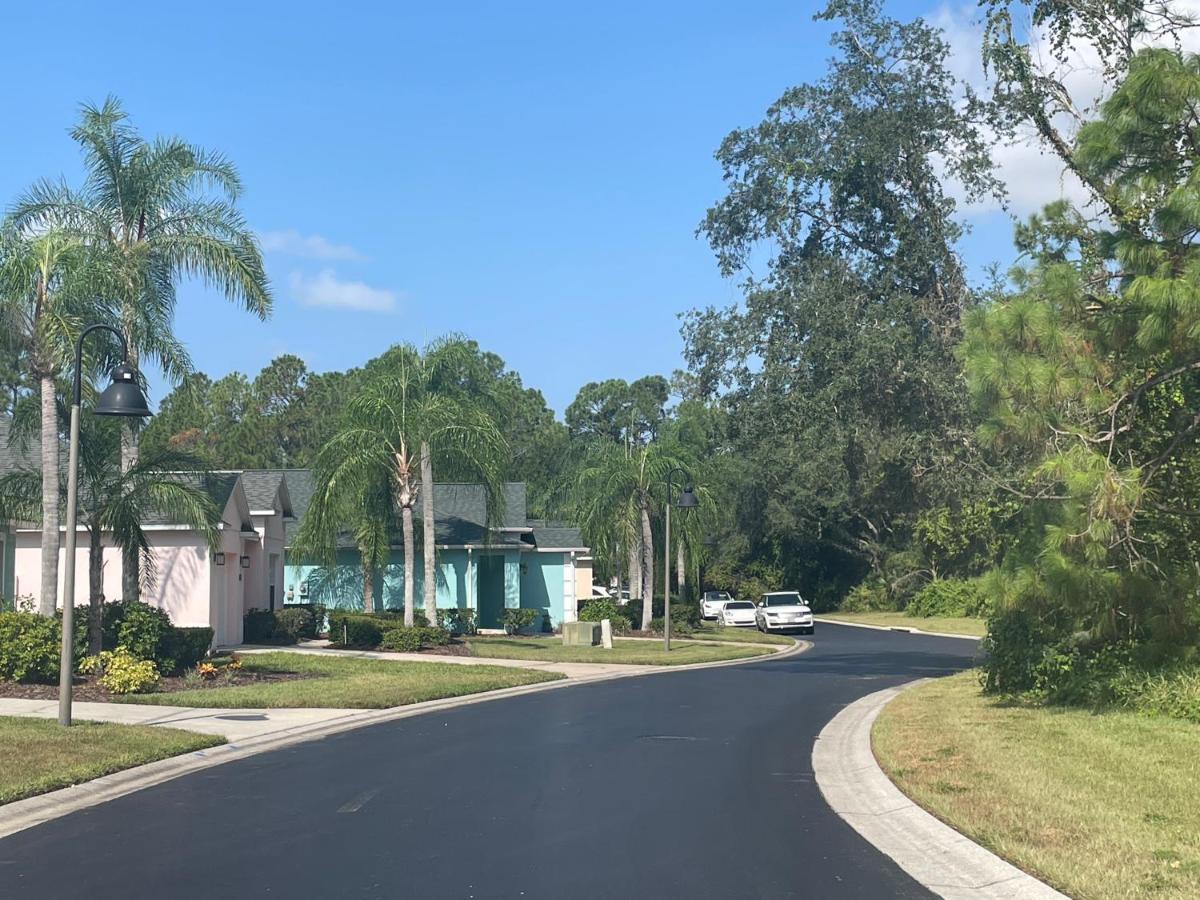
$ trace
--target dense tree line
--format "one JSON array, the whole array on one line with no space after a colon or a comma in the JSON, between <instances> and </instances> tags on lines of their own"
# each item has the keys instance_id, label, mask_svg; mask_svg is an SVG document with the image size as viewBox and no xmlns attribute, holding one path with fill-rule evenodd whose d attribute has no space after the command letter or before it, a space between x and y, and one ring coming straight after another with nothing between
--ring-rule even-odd
<instances>
[{"instance_id":1,"label":"dense tree line","mask_svg":"<svg viewBox=\"0 0 1200 900\"><path fill-rule=\"evenodd\" d=\"M595 553L598 576L661 602L662 523L670 476L698 487L702 506L680 524L674 590L702 583L748 596L766 588L797 587L819 607L936 607L926 588L955 586L938 597L991 617L992 685L1006 689L1051 685L1102 660L1138 666L1181 658L1200 642L1195 496L1200 484L1200 173L1200 61L1179 49L1189 22L1164 3L1067 0L983 0L983 58L991 79L978 94L952 74L946 37L928 22L890 19L879 0L832 0L817 16L836 23L828 71L818 81L786 89L757 125L732 131L715 153L727 187L698 226L722 273L741 282L743 299L729 308L693 310L683 322L687 371L584 384L562 419L495 354L458 335L421 350L401 344L347 372L312 373L299 357L282 355L254 376L235 372L214 380L194 369L169 327L175 276L199 272L256 315L270 307L256 247L236 214L237 174L223 158L183 144L147 144L129 129L118 106L86 111L76 132L90 169L83 192L39 184L13 210L2 253L10 330L0 346L1 400L17 421L41 421L44 441L56 443L55 388L72 330L84 311L119 321L141 357L156 359L177 383L139 439L143 455L183 454L201 467L312 467L319 475L318 505L305 540L318 553L337 531L352 533L368 561L400 530L410 559L421 541L411 517L436 478L527 482L534 516L578 521ZM1045 209L1016 226L1012 269L974 284L961 258L964 198L1006 200L990 148L1030 133L1090 195L1074 206L1048 185ZM1066 88L1074 57L1085 44L1098 57L1105 102L1093 109ZM197 236L141 227L147 204L190 206L208 215ZM127 189L158 177L176 186L161 197ZM40 484L44 508L59 492L48 467ZM642 626L650 626L654 603L642 604ZM113 354L107 347L89 364L94 371ZM1030 43L1047 34L1048 56Z\"/></svg>"}]
</instances>

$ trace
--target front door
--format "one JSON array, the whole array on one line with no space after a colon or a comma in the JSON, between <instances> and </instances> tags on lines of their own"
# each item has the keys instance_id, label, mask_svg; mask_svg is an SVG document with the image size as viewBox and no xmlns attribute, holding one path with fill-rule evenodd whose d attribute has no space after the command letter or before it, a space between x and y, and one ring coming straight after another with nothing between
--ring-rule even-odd
<instances>
[{"instance_id":1,"label":"front door","mask_svg":"<svg viewBox=\"0 0 1200 900\"><path fill-rule=\"evenodd\" d=\"M493 629L502 627L505 596L504 565L504 557L497 555L479 555L478 560L478 593L477 602L479 627Z\"/></svg>"}]
</instances>

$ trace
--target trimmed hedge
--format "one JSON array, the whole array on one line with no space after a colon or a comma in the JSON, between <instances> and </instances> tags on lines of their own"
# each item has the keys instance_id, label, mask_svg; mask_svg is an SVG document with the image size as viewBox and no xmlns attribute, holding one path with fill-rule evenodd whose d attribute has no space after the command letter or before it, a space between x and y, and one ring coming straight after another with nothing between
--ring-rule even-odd
<instances>
[{"instance_id":1,"label":"trimmed hedge","mask_svg":"<svg viewBox=\"0 0 1200 900\"><path fill-rule=\"evenodd\" d=\"M173 673L190 669L206 657L212 645L214 630L210 627L178 627L172 626L159 650L160 656L154 660L162 672Z\"/></svg>"},{"instance_id":2,"label":"trimmed hedge","mask_svg":"<svg viewBox=\"0 0 1200 900\"><path fill-rule=\"evenodd\" d=\"M442 628L426 626L415 626L410 628L403 627L390 629L383 634L380 646L385 649L407 652L417 652L425 647L438 646L444 646L450 643L450 634Z\"/></svg>"},{"instance_id":3,"label":"trimmed hedge","mask_svg":"<svg viewBox=\"0 0 1200 900\"><path fill-rule=\"evenodd\" d=\"M343 646L361 649L375 649L380 645L385 629L390 630L395 626L395 617L386 617L357 613L351 613L340 611L331 611L329 615L329 638L332 643Z\"/></svg>"},{"instance_id":4,"label":"trimmed hedge","mask_svg":"<svg viewBox=\"0 0 1200 900\"><path fill-rule=\"evenodd\" d=\"M322 604L294 604L273 611L253 609L247 612L244 618L243 640L248 643L284 645L296 644L300 639L314 639L324 626L325 608Z\"/></svg>"},{"instance_id":5,"label":"trimmed hedge","mask_svg":"<svg viewBox=\"0 0 1200 900\"><path fill-rule=\"evenodd\" d=\"M671 614L673 631L676 624L683 623L689 625L694 629L700 627L701 619L700 604L684 603L674 600L671 604ZM641 599L633 599L623 608L633 628L640 628L645 601ZM654 598L652 608L652 620L662 618L664 614L664 605L661 598Z\"/></svg>"}]
</instances>

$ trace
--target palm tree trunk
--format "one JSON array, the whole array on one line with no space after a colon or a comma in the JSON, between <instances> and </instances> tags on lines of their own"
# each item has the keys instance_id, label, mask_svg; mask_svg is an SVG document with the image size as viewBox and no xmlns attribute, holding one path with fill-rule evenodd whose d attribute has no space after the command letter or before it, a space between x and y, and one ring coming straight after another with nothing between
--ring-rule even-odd
<instances>
[{"instance_id":1,"label":"palm tree trunk","mask_svg":"<svg viewBox=\"0 0 1200 900\"><path fill-rule=\"evenodd\" d=\"M55 384L52 376L44 374L40 376L41 432L42 504L41 577L38 611L42 616L53 616L57 605L60 543L59 436Z\"/></svg>"},{"instance_id":2,"label":"palm tree trunk","mask_svg":"<svg viewBox=\"0 0 1200 900\"><path fill-rule=\"evenodd\" d=\"M653 614L654 561L653 556L653 541L649 511L648 500L642 500L639 505L641 522L643 606L642 623L642 631L649 630Z\"/></svg>"},{"instance_id":3,"label":"palm tree trunk","mask_svg":"<svg viewBox=\"0 0 1200 900\"><path fill-rule=\"evenodd\" d=\"M368 614L374 613L373 581L373 562L369 553L360 549L361 566L363 581L363 602L364 612Z\"/></svg>"},{"instance_id":4,"label":"palm tree trunk","mask_svg":"<svg viewBox=\"0 0 1200 900\"><path fill-rule=\"evenodd\" d=\"M631 600L641 598L641 574L639 542L631 531L627 549L627 572L629 596Z\"/></svg>"},{"instance_id":5,"label":"palm tree trunk","mask_svg":"<svg viewBox=\"0 0 1200 900\"><path fill-rule=\"evenodd\" d=\"M136 545L131 548L122 548L122 599L127 602L140 600L140 558L138 549Z\"/></svg>"},{"instance_id":6,"label":"palm tree trunk","mask_svg":"<svg viewBox=\"0 0 1200 900\"><path fill-rule=\"evenodd\" d=\"M420 450L421 485L423 516L424 609L428 625L434 625L437 621L436 594L434 498L433 475L430 446L427 442L422 442Z\"/></svg>"},{"instance_id":7,"label":"palm tree trunk","mask_svg":"<svg viewBox=\"0 0 1200 900\"><path fill-rule=\"evenodd\" d=\"M104 597L103 592L103 558L102 531L94 522L89 529L89 612L88 635L88 655L98 655L102 648L102 622Z\"/></svg>"},{"instance_id":8,"label":"palm tree trunk","mask_svg":"<svg viewBox=\"0 0 1200 900\"><path fill-rule=\"evenodd\" d=\"M404 623L407 628L414 625L414 597L413 574L415 567L414 562L415 554L414 550L413 515L411 506L403 506L402 511L402 519L404 562Z\"/></svg>"}]
</instances>

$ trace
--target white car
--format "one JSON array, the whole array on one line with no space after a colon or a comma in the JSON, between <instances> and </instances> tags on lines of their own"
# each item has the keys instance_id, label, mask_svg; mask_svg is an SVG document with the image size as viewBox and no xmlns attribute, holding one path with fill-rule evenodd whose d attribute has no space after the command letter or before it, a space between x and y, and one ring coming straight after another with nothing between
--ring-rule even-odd
<instances>
[{"instance_id":1,"label":"white car","mask_svg":"<svg viewBox=\"0 0 1200 900\"><path fill-rule=\"evenodd\" d=\"M628 589L621 589L613 594L614 598L618 601L619 605L627 605L630 601L630 593Z\"/></svg>"},{"instance_id":2,"label":"white car","mask_svg":"<svg viewBox=\"0 0 1200 900\"><path fill-rule=\"evenodd\" d=\"M593 583L591 590L591 595L593 599L602 598L611 598L612 595L610 594L609 589L601 585Z\"/></svg>"},{"instance_id":3,"label":"white car","mask_svg":"<svg viewBox=\"0 0 1200 900\"><path fill-rule=\"evenodd\" d=\"M701 617L704 619L716 619L719 617L722 607L733 599L729 593L725 591L706 591L701 600Z\"/></svg>"},{"instance_id":4,"label":"white car","mask_svg":"<svg viewBox=\"0 0 1200 900\"><path fill-rule=\"evenodd\" d=\"M801 633L814 634L815 627L811 609L802 599L798 592L779 591L762 595L755 611L755 623L758 629L763 632L793 630L797 630Z\"/></svg>"},{"instance_id":5,"label":"white car","mask_svg":"<svg viewBox=\"0 0 1200 900\"><path fill-rule=\"evenodd\" d=\"M724 604L719 615L719 624L728 627L753 627L756 623L756 610L752 602L731 600Z\"/></svg>"}]
</instances>

